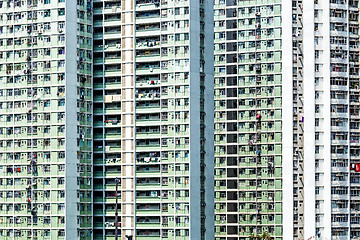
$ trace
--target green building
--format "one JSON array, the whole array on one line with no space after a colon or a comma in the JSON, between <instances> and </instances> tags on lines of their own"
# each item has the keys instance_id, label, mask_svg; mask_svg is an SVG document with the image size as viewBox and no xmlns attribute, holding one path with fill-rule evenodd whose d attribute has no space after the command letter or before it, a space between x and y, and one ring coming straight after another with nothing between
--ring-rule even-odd
<instances>
[{"instance_id":1,"label":"green building","mask_svg":"<svg viewBox=\"0 0 360 240\"><path fill-rule=\"evenodd\" d=\"M359 102L359 0L301 1L263 0L0 0L0 239L193 240L249 240L251 235L267 233L275 240L325 239L350 240L360 236L360 183L358 175L360 163Z\"/></svg>"},{"instance_id":2,"label":"green building","mask_svg":"<svg viewBox=\"0 0 360 240\"><path fill-rule=\"evenodd\" d=\"M48 0L43 1L30 0L26 1L0 1L0 8L0 148L0 239L92 239L92 120L92 15L91 2L82 1Z\"/></svg>"},{"instance_id":3,"label":"green building","mask_svg":"<svg viewBox=\"0 0 360 240\"><path fill-rule=\"evenodd\" d=\"M214 141L215 149L215 240L242 240L249 239L250 234L259 234L266 232L275 239L290 239L290 234L286 234L286 224L292 228L291 222L284 212L284 202L287 197L284 193L284 182L291 181L289 191L292 195L292 179L283 180L284 174L284 166L289 165L292 172L292 135L292 106L283 103L287 101L292 104L292 59L290 59L290 73L283 65L287 66L288 57L282 54L288 50L291 57L292 45L291 19L292 9L291 2L287 4L280 0L256 1L235 1L215 0L214 16L215 38L214 66L215 128L215 137ZM284 39L290 43L284 45ZM290 145L290 154L286 155ZM290 125L285 121L289 120ZM289 23L285 22L290 19Z\"/></svg>"}]
</instances>

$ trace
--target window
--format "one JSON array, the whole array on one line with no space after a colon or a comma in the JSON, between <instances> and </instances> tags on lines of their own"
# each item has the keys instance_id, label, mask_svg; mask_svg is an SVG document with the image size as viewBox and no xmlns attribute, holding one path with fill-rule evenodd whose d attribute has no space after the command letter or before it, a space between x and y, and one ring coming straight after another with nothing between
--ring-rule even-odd
<instances>
[{"instance_id":1,"label":"window","mask_svg":"<svg viewBox=\"0 0 360 240\"><path fill-rule=\"evenodd\" d=\"M58 232L58 236L61 237L65 237L65 231L63 230L59 230Z\"/></svg>"},{"instance_id":2,"label":"window","mask_svg":"<svg viewBox=\"0 0 360 240\"><path fill-rule=\"evenodd\" d=\"M65 171L65 165L64 164L60 164L59 166L58 164L58 171L60 172Z\"/></svg>"},{"instance_id":3,"label":"window","mask_svg":"<svg viewBox=\"0 0 360 240\"><path fill-rule=\"evenodd\" d=\"M65 179L63 177L59 177L61 178L58 178L58 185L63 185L65 183Z\"/></svg>"},{"instance_id":4,"label":"window","mask_svg":"<svg viewBox=\"0 0 360 240\"><path fill-rule=\"evenodd\" d=\"M58 30L62 31L60 30L64 29L65 25L65 22L59 22L58 25Z\"/></svg>"},{"instance_id":5,"label":"window","mask_svg":"<svg viewBox=\"0 0 360 240\"><path fill-rule=\"evenodd\" d=\"M58 205L58 211L64 211L65 209L65 204L61 203L59 204Z\"/></svg>"},{"instance_id":6,"label":"window","mask_svg":"<svg viewBox=\"0 0 360 240\"><path fill-rule=\"evenodd\" d=\"M58 10L58 16L62 16L65 15L65 9L63 8L59 9Z\"/></svg>"},{"instance_id":7,"label":"window","mask_svg":"<svg viewBox=\"0 0 360 240\"><path fill-rule=\"evenodd\" d=\"M50 107L50 100L45 100L44 103L44 107Z\"/></svg>"},{"instance_id":8,"label":"window","mask_svg":"<svg viewBox=\"0 0 360 240\"><path fill-rule=\"evenodd\" d=\"M44 178L43 181L44 185L50 185L50 178Z\"/></svg>"},{"instance_id":9,"label":"window","mask_svg":"<svg viewBox=\"0 0 360 240\"><path fill-rule=\"evenodd\" d=\"M58 154L58 158L65 158L65 152L59 152Z\"/></svg>"},{"instance_id":10,"label":"window","mask_svg":"<svg viewBox=\"0 0 360 240\"><path fill-rule=\"evenodd\" d=\"M58 191L58 198L64 198L65 196L65 191L61 190L62 191Z\"/></svg>"},{"instance_id":11,"label":"window","mask_svg":"<svg viewBox=\"0 0 360 240\"><path fill-rule=\"evenodd\" d=\"M320 178L320 174L319 173L315 173L315 181L318 182Z\"/></svg>"},{"instance_id":12,"label":"window","mask_svg":"<svg viewBox=\"0 0 360 240\"><path fill-rule=\"evenodd\" d=\"M348 188L346 187L332 187L331 190L331 194L347 195L348 193Z\"/></svg>"},{"instance_id":13,"label":"window","mask_svg":"<svg viewBox=\"0 0 360 240\"><path fill-rule=\"evenodd\" d=\"M60 42L64 42L65 40L65 36L63 35L59 35L58 38L59 43Z\"/></svg>"},{"instance_id":14,"label":"window","mask_svg":"<svg viewBox=\"0 0 360 240\"><path fill-rule=\"evenodd\" d=\"M44 10L44 17L50 17L51 15L51 11L49 10Z\"/></svg>"},{"instance_id":15,"label":"window","mask_svg":"<svg viewBox=\"0 0 360 240\"><path fill-rule=\"evenodd\" d=\"M319 140L319 134L320 136L319 132L316 132L315 135L315 140Z\"/></svg>"},{"instance_id":16,"label":"window","mask_svg":"<svg viewBox=\"0 0 360 240\"><path fill-rule=\"evenodd\" d=\"M58 54L61 55L65 54L65 49L66 48L62 47L58 49Z\"/></svg>"},{"instance_id":17,"label":"window","mask_svg":"<svg viewBox=\"0 0 360 240\"><path fill-rule=\"evenodd\" d=\"M59 100L58 101L58 106L65 106L65 99L61 99Z\"/></svg>"},{"instance_id":18,"label":"window","mask_svg":"<svg viewBox=\"0 0 360 240\"><path fill-rule=\"evenodd\" d=\"M50 230L44 230L44 236L50 237Z\"/></svg>"},{"instance_id":19,"label":"window","mask_svg":"<svg viewBox=\"0 0 360 240\"><path fill-rule=\"evenodd\" d=\"M50 36L45 36L44 35L43 40L45 43L50 43L51 41L51 40Z\"/></svg>"},{"instance_id":20,"label":"window","mask_svg":"<svg viewBox=\"0 0 360 240\"><path fill-rule=\"evenodd\" d=\"M46 190L45 192L44 190L44 198L49 198L50 196L50 190ZM49 206L50 208L50 205ZM50 209L49 210L50 212Z\"/></svg>"},{"instance_id":21,"label":"window","mask_svg":"<svg viewBox=\"0 0 360 240\"><path fill-rule=\"evenodd\" d=\"M44 212L45 211L50 211L51 209L51 207L49 203L47 203L43 205Z\"/></svg>"},{"instance_id":22,"label":"window","mask_svg":"<svg viewBox=\"0 0 360 240\"><path fill-rule=\"evenodd\" d=\"M64 60L60 60L59 62L58 60L58 67L65 67L65 61Z\"/></svg>"},{"instance_id":23,"label":"window","mask_svg":"<svg viewBox=\"0 0 360 240\"><path fill-rule=\"evenodd\" d=\"M43 171L48 173L49 171L50 173L50 165L43 165Z\"/></svg>"},{"instance_id":24,"label":"window","mask_svg":"<svg viewBox=\"0 0 360 240\"><path fill-rule=\"evenodd\" d=\"M184 8L184 13L185 15L189 14L189 8L187 7Z\"/></svg>"},{"instance_id":25,"label":"window","mask_svg":"<svg viewBox=\"0 0 360 240\"><path fill-rule=\"evenodd\" d=\"M51 24L49 23L44 23L43 27L44 25L44 30L51 30ZM49 37L50 37L50 36L49 35Z\"/></svg>"}]
</instances>

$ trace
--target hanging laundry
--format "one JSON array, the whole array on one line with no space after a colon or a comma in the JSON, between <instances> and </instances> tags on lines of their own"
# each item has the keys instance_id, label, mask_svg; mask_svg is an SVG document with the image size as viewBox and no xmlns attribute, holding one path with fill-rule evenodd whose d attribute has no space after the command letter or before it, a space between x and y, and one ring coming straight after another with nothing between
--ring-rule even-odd
<instances>
[{"instance_id":1,"label":"hanging laundry","mask_svg":"<svg viewBox=\"0 0 360 240\"><path fill-rule=\"evenodd\" d=\"M304 122L304 118L303 113L300 113L299 116L301 120L301 122Z\"/></svg>"},{"instance_id":2,"label":"hanging laundry","mask_svg":"<svg viewBox=\"0 0 360 240\"><path fill-rule=\"evenodd\" d=\"M355 171L356 172L360 172L360 164L356 164Z\"/></svg>"},{"instance_id":3,"label":"hanging laundry","mask_svg":"<svg viewBox=\"0 0 360 240\"><path fill-rule=\"evenodd\" d=\"M356 164L352 163L350 165L350 170L355 170L356 166Z\"/></svg>"}]
</instances>

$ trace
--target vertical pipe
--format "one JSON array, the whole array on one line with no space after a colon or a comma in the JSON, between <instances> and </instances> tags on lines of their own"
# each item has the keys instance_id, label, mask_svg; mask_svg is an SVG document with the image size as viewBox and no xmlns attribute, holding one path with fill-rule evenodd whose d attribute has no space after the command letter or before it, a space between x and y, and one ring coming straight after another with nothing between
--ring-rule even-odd
<instances>
[{"instance_id":1,"label":"vertical pipe","mask_svg":"<svg viewBox=\"0 0 360 240\"><path fill-rule=\"evenodd\" d=\"M115 191L116 197L115 213L115 240L118 240L118 185L119 179L117 178L115 179L116 187L116 193Z\"/></svg>"}]
</instances>

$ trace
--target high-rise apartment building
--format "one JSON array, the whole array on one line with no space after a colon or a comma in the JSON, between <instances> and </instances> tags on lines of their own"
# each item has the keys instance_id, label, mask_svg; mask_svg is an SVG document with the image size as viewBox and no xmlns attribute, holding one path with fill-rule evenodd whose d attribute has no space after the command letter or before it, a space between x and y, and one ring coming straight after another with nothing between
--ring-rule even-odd
<instances>
[{"instance_id":1,"label":"high-rise apartment building","mask_svg":"<svg viewBox=\"0 0 360 240\"><path fill-rule=\"evenodd\" d=\"M305 135L304 154L305 160L304 173L305 197L304 224L305 239L313 235L318 239L354 239L360 236L359 213L360 202L359 195L359 173L349 169L350 163L359 163L359 25L359 1L353 0L332 0L328 1L315 1L304 5L304 54L304 113L305 121L304 125Z\"/></svg>"},{"instance_id":2,"label":"high-rise apartment building","mask_svg":"<svg viewBox=\"0 0 360 240\"><path fill-rule=\"evenodd\" d=\"M336 0L307 2L299 1L220 1L215 1L215 146L215 239L248 239L249 235L267 232L276 239L352 239L359 236L359 175L348 167L352 163L359 163L359 138L358 129L359 107L359 1Z\"/></svg>"},{"instance_id":3,"label":"high-rise apartment building","mask_svg":"<svg viewBox=\"0 0 360 240\"><path fill-rule=\"evenodd\" d=\"M212 179L213 147L212 142L213 134L212 97L213 93L212 14L213 3L206 1L194 1L190 0L170 1L137 0L133 1L94 1L94 239L113 239L115 232L114 225L118 224L120 236L125 240L127 235L137 239L199 239L212 239L213 227L213 203ZM119 208L117 224L115 219L116 193L115 178L119 179L118 194Z\"/></svg>"},{"instance_id":4,"label":"high-rise apartment building","mask_svg":"<svg viewBox=\"0 0 360 240\"><path fill-rule=\"evenodd\" d=\"M91 2L84 1L46 0L42 1L32 0L25 1L11 0L0 2L0 154L0 239L92 239L92 87L92 21Z\"/></svg>"},{"instance_id":5,"label":"high-rise apartment building","mask_svg":"<svg viewBox=\"0 0 360 240\"><path fill-rule=\"evenodd\" d=\"M301 136L302 121L298 119L302 117L301 91L298 91L302 83L302 52L301 47L302 19L302 1L282 1L278 0L254 1L216 0L214 12L215 44L215 71L214 75L215 119L215 239L220 240L246 240L252 234L268 233L275 239L302 239L301 232L302 227L296 218L301 218L301 213L293 212L293 205L301 204L296 194L302 194L302 187L297 178L303 178L294 163L303 161L296 154L302 150L302 143L296 139ZM301 193L296 193L298 188Z\"/></svg>"},{"instance_id":6,"label":"high-rise apartment building","mask_svg":"<svg viewBox=\"0 0 360 240\"><path fill-rule=\"evenodd\" d=\"M359 163L359 4L357 0L334 0L306 2L301 0L79 0L0 0L0 239L115 239L117 230L119 240L147 239L184 240L188 239L247 240L253 234L269 233L275 240L301 239L342 240L360 237L359 197L360 185L358 174L349 168L351 163Z\"/></svg>"}]
</instances>

